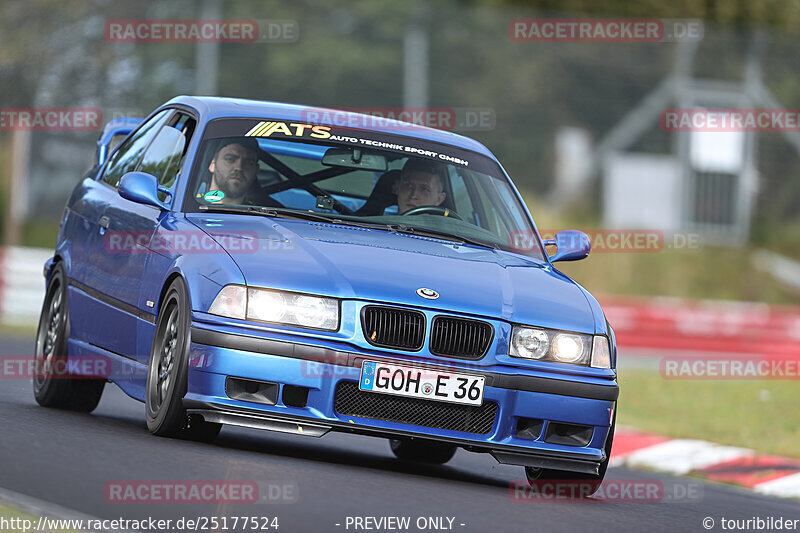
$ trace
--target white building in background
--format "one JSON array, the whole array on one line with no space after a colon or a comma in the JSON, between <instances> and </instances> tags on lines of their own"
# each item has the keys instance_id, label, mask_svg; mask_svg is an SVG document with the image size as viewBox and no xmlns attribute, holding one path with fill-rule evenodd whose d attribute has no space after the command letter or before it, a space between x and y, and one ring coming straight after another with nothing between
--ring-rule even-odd
<instances>
[{"instance_id":1,"label":"white building in background","mask_svg":"<svg viewBox=\"0 0 800 533\"><path fill-rule=\"evenodd\" d=\"M762 83L759 58L765 46L761 36L755 35L747 60L743 80L738 82L692 78L694 56L699 42L690 41L678 43L675 67L671 74L620 121L592 150L590 169L586 172L566 163L557 171L553 197L568 198L567 186L582 176L602 178L602 209L604 226L611 228L655 229L666 232L689 232L701 234L703 242L724 245L740 245L747 242L758 184L756 141L757 133L745 131L669 131L671 154L656 154L631 151L637 141L655 128L661 128L660 117L665 110L716 109L778 109L782 107ZM788 131L782 134L800 155L800 133ZM557 143L557 162L564 161L569 152ZM565 171L575 176L561 176Z\"/></svg>"}]
</instances>

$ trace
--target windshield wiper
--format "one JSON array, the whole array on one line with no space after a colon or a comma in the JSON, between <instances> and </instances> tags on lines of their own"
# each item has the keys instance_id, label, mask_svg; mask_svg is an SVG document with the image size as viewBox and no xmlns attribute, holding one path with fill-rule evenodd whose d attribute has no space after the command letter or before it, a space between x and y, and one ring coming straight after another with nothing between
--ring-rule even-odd
<instances>
[{"instance_id":1,"label":"windshield wiper","mask_svg":"<svg viewBox=\"0 0 800 533\"><path fill-rule=\"evenodd\" d=\"M271 217L307 220L323 222L339 222L339 220L308 211L300 211L284 208L257 206L221 205L199 205L198 209L205 212L223 212L260 215Z\"/></svg>"},{"instance_id":2,"label":"windshield wiper","mask_svg":"<svg viewBox=\"0 0 800 533\"><path fill-rule=\"evenodd\" d=\"M436 238L453 241L463 244L469 244L477 246L499 249L498 245L491 243L483 242L472 239L456 234L439 230L435 230L416 226L408 226L400 224L390 224L385 226L392 231L399 233L403 233L427 237Z\"/></svg>"},{"instance_id":3,"label":"windshield wiper","mask_svg":"<svg viewBox=\"0 0 800 533\"><path fill-rule=\"evenodd\" d=\"M197 209L207 212L223 212L260 215L270 217L303 220L333 224L350 225L360 227L376 229L385 229L384 225L362 223L340 218L334 215L324 215L311 211L304 211L285 208L258 206L220 205L200 205Z\"/></svg>"},{"instance_id":4,"label":"windshield wiper","mask_svg":"<svg viewBox=\"0 0 800 533\"><path fill-rule=\"evenodd\" d=\"M463 244L468 244L496 249L501 249L497 244L478 241L453 233L414 226L408 226L401 224L389 224L367 223L323 215L310 211L303 211L284 208L257 206L231 205L199 205L198 210L206 212L236 213L258 215L270 217L303 220L341 225L347 225L372 229L378 229L432 238L448 240Z\"/></svg>"}]
</instances>

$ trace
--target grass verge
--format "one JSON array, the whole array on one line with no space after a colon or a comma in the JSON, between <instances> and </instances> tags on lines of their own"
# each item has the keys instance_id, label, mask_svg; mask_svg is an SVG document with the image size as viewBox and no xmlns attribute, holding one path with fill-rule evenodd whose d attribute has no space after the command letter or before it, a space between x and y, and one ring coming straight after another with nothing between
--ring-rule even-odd
<instances>
[{"instance_id":1,"label":"grass verge","mask_svg":"<svg viewBox=\"0 0 800 533\"><path fill-rule=\"evenodd\" d=\"M598 240L595 230L599 229L598 221L590 216L582 216L579 210L568 214L553 209L529 195L526 201L532 212L539 228L554 231L570 228L586 231L592 234L594 249L586 259L573 262L560 262L555 266L596 295L621 295L666 296L695 299L736 300L788 305L800 305L800 293L788 289L786 285L756 268L752 260L755 251L752 246L734 247L705 246L701 241L690 246L689 234L672 235L665 233L660 247L652 248L626 246L623 251L613 246L611 241ZM793 226L780 232L763 229L757 232L770 237L751 241L766 249L796 257L796 251L800 250L800 230ZM641 233L647 230L634 230Z\"/></svg>"},{"instance_id":2,"label":"grass verge","mask_svg":"<svg viewBox=\"0 0 800 533\"><path fill-rule=\"evenodd\" d=\"M38 517L20 511L5 504L0 504L0 519L5 519L5 521L9 521L12 519L29 520L35 524L38 519ZM0 528L0 532L11 531L11 529L5 528Z\"/></svg>"},{"instance_id":3,"label":"grass verge","mask_svg":"<svg viewBox=\"0 0 800 533\"><path fill-rule=\"evenodd\" d=\"M641 430L671 437L701 439L721 444L751 448L761 452L800 458L800 405L797 401L798 382L790 380L682 380L662 378L658 371L642 370L624 370L618 373L621 391L618 406L618 422Z\"/></svg>"},{"instance_id":4,"label":"grass verge","mask_svg":"<svg viewBox=\"0 0 800 533\"><path fill-rule=\"evenodd\" d=\"M38 527L39 517L19 510L7 504L0 503L0 533L18 533L24 531L32 532ZM76 533L76 531L71 529L49 529L48 524L52 525L58 521L52 519L42 524L43 528L40 533L56 532L59 533Z\"/></svg>"},{"instance_id":5,"label":"grass verge","mask_svg":"<svg viewBox=\"0 0 800 533\"><path fill-rule=\"evenodd\" d=\"M37 330L37 326L35 323L26 325L18 324L12 324L0 323L0 337L4 337L6 336L18 338L18 337L29 338L32 344L34 342Z\"/></svg>"}]
</instances>

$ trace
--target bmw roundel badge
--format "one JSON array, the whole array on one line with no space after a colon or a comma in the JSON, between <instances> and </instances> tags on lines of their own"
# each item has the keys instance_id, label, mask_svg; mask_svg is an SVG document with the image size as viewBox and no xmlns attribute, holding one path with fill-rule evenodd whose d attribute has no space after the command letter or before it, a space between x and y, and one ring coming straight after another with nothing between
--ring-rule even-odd
<instances>
[{"instance_id":1,"label":"bmw roundel badge","mask_svg":"<svg viewBox=\"0 0 800 533\"><path fill-rule=\"evenodd\" d=\"M419 288L416 292L419 296L428 299L435 299L439 298L439 293L434 290L427 288Z\"/></svg>"}]
</instances>

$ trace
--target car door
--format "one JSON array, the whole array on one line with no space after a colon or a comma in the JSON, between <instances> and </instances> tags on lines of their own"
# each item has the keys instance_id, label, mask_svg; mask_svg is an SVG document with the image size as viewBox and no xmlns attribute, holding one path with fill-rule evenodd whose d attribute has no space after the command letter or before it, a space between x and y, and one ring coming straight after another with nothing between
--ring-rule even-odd
<instances>
[{"instance_id":1,"label":"car door","mask_svg":"<svg viewBox=\"0 0 800 533\"><path fill-rule=\"evenodd\" d=\"M151 254L156 253L150 245L155 229L172 215L168 212L152 206L140 204L123 198L117 194L107 202L103 217L108 227L103 239L105 253L101 262L98 275L106 288L106 294L117 303L113 312L116 331L104 339L104 349L145 362L147 354L139 354L135 346L139 320L154 321L154 302L141 308L139 298L145 266ZM195 120L183 112L175 111L166 120L146 148L135 169L155 176L161 186L171 189L176 181L185 151L194 128ZM171 205L172 196L162 192L159 199Z\"/></svg>"},{"instance_id":2,"label":"car door","mask_svg":"<svg viewBox=\"0 0 800 533\"><path fill-rule=\"evenodd\" d=\"M147 146L173 111L165 110L146 121L117 148L94 179L85 179L76 197L70 206L72 221L67 229L69 237L72 242L70 292L70 305L71 337L99 347L110 346L108 339L116 334L115 314L118 303L109 296L108 276L104 275L106 254L105 240L109 224L105 217L108 204L118 199L117 184L123 174L136 168Z\"/></svg>"}]
</instances>

